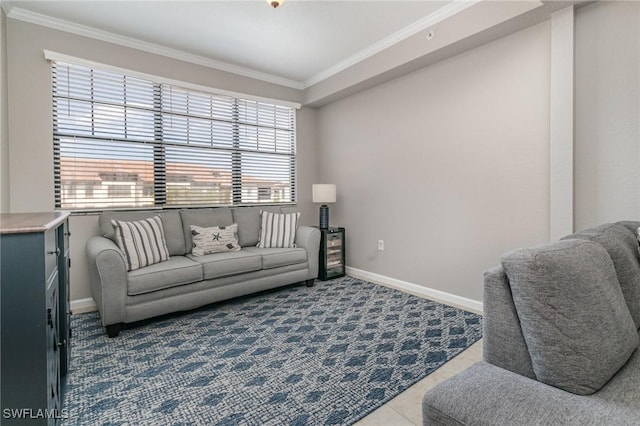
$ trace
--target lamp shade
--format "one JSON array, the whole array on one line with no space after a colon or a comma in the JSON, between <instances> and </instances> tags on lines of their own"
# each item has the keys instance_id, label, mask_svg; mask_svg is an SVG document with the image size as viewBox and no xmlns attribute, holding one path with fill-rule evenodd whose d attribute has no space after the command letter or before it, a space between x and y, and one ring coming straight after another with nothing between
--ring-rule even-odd
<instances>
[{"instance_id":1,"label":"lamp shade","mask_svg":"<svg viewBox=\"0 0 640 426\"><path fill-rule=\"evenodd\" d=\"M336 203L336 184L312 184L312 201L315 203Z\"/></svg>"}]
</instances>

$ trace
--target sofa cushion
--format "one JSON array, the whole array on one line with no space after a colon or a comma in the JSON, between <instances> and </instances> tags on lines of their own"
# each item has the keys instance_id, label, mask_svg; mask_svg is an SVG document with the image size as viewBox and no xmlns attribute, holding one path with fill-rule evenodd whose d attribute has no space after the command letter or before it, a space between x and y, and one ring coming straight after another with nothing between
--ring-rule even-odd
<instances>
[{"instance_id":1,"label":"sofa cushion","mask_svg":"<svg viewBox=\"0 0 640 426\"><path fill-rule=\"evenodd\" d=\"M99 219L99 224L102 236L110 239L115 242L114 230L110 220L129 221L134 221L159 216L162 221L165 234L165 238L170 256L180 256L186 254L185 241L181 218L178 211L162 211L153 210L149 211L105 211L100 214Z\"/></svg>"},{"instance_id":2,"label":"sofa cushion","mask_svg":"<svg viewBox=\"0 0 640 426\"><path fill-rule=\"evenodd\" d=\"M624 365L639 343L636 328L621 291L612 260L604 248L597 243L581 240L565 240L537 247L517 250L503 255L502 264L508 277L515 305L537 380L576 394L585 395L595 393Z\"/></svg>"},{"instance_id":3,"label":"sofa cushion","mask_svg":"<svg viewBox=\"0 0 640 426\"><path fill-rule=\"evenodd\" d=\"M136 295L155 291L181 285L197 282L203 280L203 269L201 264L193 261L183 256L175 256L164 262L149 266L130 272L128 276L128 295Z\"/></svg>"},{"instance_id":4,"label":"sofa cushion","mask_svg":"<svg viewBox=\"0 0 640 426\"><path fill-rule=\"evenodd\" d=\"M604 224L599 226L582 230L564 238L582 239L597 242L605 248L610 256L613 262L618 280L625 300L636 325L636 328L640 328L640 261L638 257L638 251L639 245L635 233L623 224Z\"/></svg>"},{"instance_id":5,"label":"sofa cushion","mask_svg":"<svg viewBox=\"0 0 640 426\"><path fill-rule=\"evenodd\" d=\"M241 247L255 247L259 241L260 227L260 211L262 210L276 213L280 213L280 207L268 206L262 207L239 207L232 210L233 221L238 224L238 240Z\"/></svg>"},{"instance_id":6,"label":"sofa cushion","mask_svg":"<svg viewBox=\"0 0 640 426\"><path fill-rule=\"evenodd\" d=\"M189 209L184 209L180 210L180 215L182 219L183 232L186 248L186 253L192 253L192 243L190 226L193 225L201 227L228 226L233 224L233 219L230 208L222 207L213 209L209 208Z\"/></svg>"},{"instance_id":7,"label":"sofa cushion","mask_svg":"<svg viewBox=\"0 0 640 426\"><path fill-rule=\"evenodd\" d=\"M262 256L262 268L267 269L307 262L307 257L306 250L301 248L266 248L248 247L243 249L248 252L258 254Z\"/></svg>"},{"instance_id":8,"label":"sofa cushion","mask_svg":"<svg viewBox=\"0 0 640 426\"><path fill-rule=\"evenodd\" d=\"M300 213L290 213L286 214L280 213L274 213L261 210L260 213L261 220L260 225L260 238L257 247L262 248L290 248L295 247L295 239Z\"/></svg>"},{"instance_id":9,"label":"sofa cushion","mask_svg":"<svg viewBox=\"0 0 640 426\"><path fill-rule=\"evenodd\" d=\"M116 243L124 255L128 271L136 270L140 268L162 262L167 261L169 257L162 221L157 215L151 218L134 221L124 221L112 220Z\"/></svg>"},{"instance_id":10,"label":"sofa cushion","mask_svg":"<svg viewBox=\"0 0 640 426\"><path fill-rule=\"evenodd\" d=\"M192 255L199 256L216 253L233 251L237 251L241 249L238 243L237 236L237 223L229 226L219 226L204 228L193 225L190 226L191 230L192 244Z\"/></svg>"},{"instance_id":11,"label":"sofa cushion","mask_svg":"<svg viewBox=\"0 0 640 426\"><path fill-rule=\"evenodd\" d=\"M204 279L213 279L221 277L245 273L262 269L262 260L260 254L251 253L244 250L232 252L211 254L212 255L198 256L188 255L189 258L202 264Z\"/></svg>"}]
</instances>

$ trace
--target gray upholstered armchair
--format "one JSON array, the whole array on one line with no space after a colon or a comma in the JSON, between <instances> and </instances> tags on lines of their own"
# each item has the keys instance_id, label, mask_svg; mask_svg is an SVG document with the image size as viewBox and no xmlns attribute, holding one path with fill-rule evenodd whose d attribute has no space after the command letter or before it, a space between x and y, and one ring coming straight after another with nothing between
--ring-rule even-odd
<instances>
[{"instance_id":1,"label":"gray upholstered armchair","mask_svg":"<svg viewBox=\"0 0 640 426\"><path fill-rule=\"evenodd\" d=\"M638 328L640 324L640 267L637 236L638 222L619 222L585 230L566 237L561 241L533 248L514 251L503 256L502 265L485 272L484 303L484 359L460 374L438 385L426 394L423 401L423 419L425 425L525 425L529 424L552 425L568 424L583 425L636 425L640 423L640 360Z\"/></svg>"}]
</instances>

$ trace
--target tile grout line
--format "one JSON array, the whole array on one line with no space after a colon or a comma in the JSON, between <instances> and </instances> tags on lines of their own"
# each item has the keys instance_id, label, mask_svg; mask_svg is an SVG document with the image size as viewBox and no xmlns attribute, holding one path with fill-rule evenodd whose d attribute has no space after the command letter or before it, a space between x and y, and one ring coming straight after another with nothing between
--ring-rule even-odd
<instances>
[{"instance_id":1,"label":"tile grout line","mask_svg":"<svg viewBox=\"0 0 640 426\"><path fill-rule=\"evenodd\" d=\"M394 407L390 406L389 406L393 411L402 417L407 420L407 421L415 426L422 426L417 424L412 421L414 420L412 420L407 417L402 413L395 409Z\"/></svg>"}]
</instances>

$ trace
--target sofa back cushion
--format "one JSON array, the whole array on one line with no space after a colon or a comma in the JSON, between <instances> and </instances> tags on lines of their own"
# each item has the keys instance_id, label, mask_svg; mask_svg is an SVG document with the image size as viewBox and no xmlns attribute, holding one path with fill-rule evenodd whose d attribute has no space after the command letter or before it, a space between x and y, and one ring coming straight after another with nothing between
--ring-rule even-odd
<instances>
[{"instance_id":1,"label":"sofa back cushion","mask_svg":"<svg viewBox=\"0 0 640 426\"><path fill-rule=\"evenodd\" d=\"M241 247L255 247L259 241L260 231L260 211L262 210L277 213L281 211L280 207L274 206L266 206L262 207L239 207L232 210L233 222L238 224L238 241Z\"/></svg>"},{"instance_id":2,"label":"sofa back cushion","mask_svg":"<svg viewBox=\"0 0 640 426\"><path fill-rule=\"evenodd\" d=\"M623 366L638 345L638 333L619 286L613 262L605 249L597 243L583 240L566 240L532 248L517 250L503 255L502 264L509 281L518 316L537 380L575 394L585 395L595 393Z\"/></svg>"},{"instance_id":3,"label":"sofa back cushion","mask_svg":"<svg viewBox=\"0 0 640 426\"><path fill-rule=\"evenodd\" d=\"M187 253L191 253L192 251L191 225L206 228L218 226L229 226L233 224L233 219L231 209L224 207L218 208L210 208L184 209L180 210L180 215L182 219L183 234Z\"/></svg>"},{"instance_id":4,"label":"sofa back cushion","mask_svg":"<svg viewBox=\"0 0 640 426\"><path fill-rule=\"evenodd\" d=\"M114 229L110 220L125 221L134 221L151 218L155 216L160 216L164 230L166 243L169 251L169 256L175 256L184 255L187 253L185 244L185 240L181 217L178 211L152 211L105 211L100 214L99 219L99 224L102 236L110 239L115 242Z\"/></svg>"},{"instance_id":5,"label":"sofa back cushion","mask_svg":"<svg viewBox=\"0 0 640 426\"><path fill-rule=\"evenodd\" d=\"M596 242L603 246L613 261L616 273L625 300L637 328L640 328L640 261L638 251L639 245L635 233L622 223L618 224L610 223L582 230L562 239L582 239Z\"/></svg>"}]
</instances>

